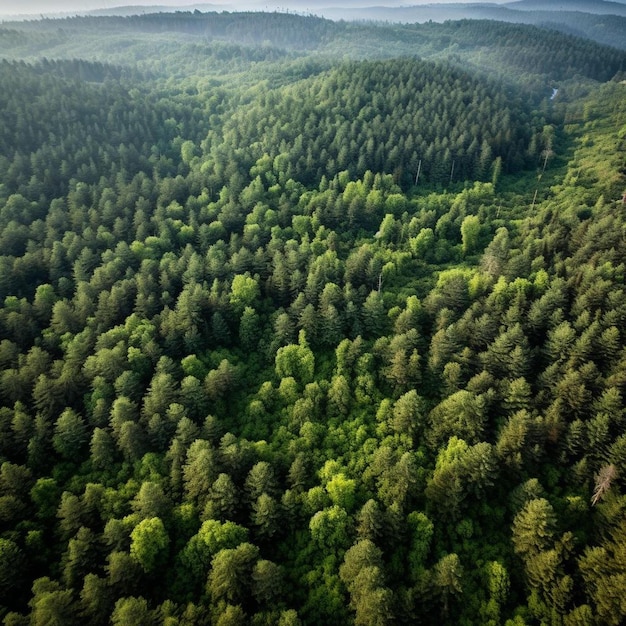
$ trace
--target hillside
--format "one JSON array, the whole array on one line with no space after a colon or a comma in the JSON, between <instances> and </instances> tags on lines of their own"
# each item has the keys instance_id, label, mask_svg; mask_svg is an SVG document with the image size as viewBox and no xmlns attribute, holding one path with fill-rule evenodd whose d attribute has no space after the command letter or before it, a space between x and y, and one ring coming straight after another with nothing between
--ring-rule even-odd
<instances>
[{"instance_id":1,"label":"hillside","mask_svg":"<svg viewBox=\"0 0 626 626\"><path fill-rule=\"evenodd\" d=\"M316 9L316 14L334 20L362 21L369 20L385 23L426 23L431 21L441 23L451 20L493 20L518 24L529 24L587 38L602 44L626 50L626 5L613 2L594 2L564 3L557 0L553 4L544 2L518 2L502 4L482 3L421 4L401 6L382 6L375 4L369 7L352 8L348 6L328 6Z\"/></svg>"},{"instance_id":2,"label":"hillside","mask_svg":"<svg viewBox=\"0 0 626 626\"><path fill-rule=\"evenodd\" d=\"M5 625L259 625L618 625L624 622L626 514L626 288L626 115L625 52L579 38L529 26L483 21L396 25L346 24L292 14L177 14L132 17L88 17L3 24L0 35L0 284L0 618Z\"/></svg>"},{"instance_id":3,"label":"hillside","mask_svg":"<svg viewBox=\"0 0 626 626\"><path fill-rule=\"evenodd\" d=\"M504 4L506 7L514 10L527 11L560 11L564 10L596 14L604 14L626 16L626 5L622 2L614 2L607 0L569 0L566 4L561 0L518 0Z\"/></svg>"},{"instance_id":4,"label":"hillside","mask_svg":"<svg viewBox=\"0 0 626 626\"><path fill-rule=\"evenodd\" d=\"M336 22L320 18L281 13L201 13L179 12L154 15L67 18L60 21L48 20L4 23L0 31L0 53L6 58L36 60L42 57L87 60L141 69L154 74L182 77L202 73L209 76L235 72L244 79L250 63L261 62L256 69L266 79L268 71L284 81L285 67L279 65L275 73L271 61L279 63L305 57L320 64L339 58L365 59L416 56L428 59L447 59L463 67L467 65L512 83L558 81L571 77L607 80L626 67L626 52L617 45L602 45L589 40L528 25L514 25L497 21L464 20L442 24L379 24Z\"/></svg>"},{"instance_id":5,"label":"hillside","mask_svg":"<svg viewBox=\"0 0 626 626\"><path fill-rule=\"evenodd\" d=\"M529 24L578 36L624 50L626 46L626 3L603 0L549 1L522 0L514 2L449 2L443 3L411 2L380 2L364 3L360 0L343 0L333 3L323 0L285 0L276 4L250 0L248 2L228 3L190 3L186 5L147 5L115 6L93 10L88 9L60 12L48 11L41 2L36 9L28 2L12 9L0 7L0 16L7 20L31 20L44 16L48 18L70 18L77 15L96 17L126 17L143 16L160 13L217 13L266 12L306 16L313 15L337 21L392 23L405 24L470 19L494 20L520 24ZM24 15L11 15L19 10L23 11Z\"/></svg>"}]
</instances>

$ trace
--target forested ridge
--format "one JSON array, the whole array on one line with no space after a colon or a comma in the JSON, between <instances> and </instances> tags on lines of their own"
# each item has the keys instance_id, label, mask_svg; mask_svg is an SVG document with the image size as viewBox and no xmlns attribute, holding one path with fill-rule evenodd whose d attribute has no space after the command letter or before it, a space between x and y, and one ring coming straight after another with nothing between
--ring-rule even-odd
<instances>
[{"instance_id":1,"label":"forested ridge","mask_svg":"<svg viewBox=\"0 0 626 626\"><path fill-rule=\"evenodd\" d=\"M119 17L76 17L54 20L48 19L19 22L4 22L0 28L0 46L5 57L36 59L44 57L114 62L125 67L149 68L153 71L163 70L167 77L218 75L233 69L249 69L249 62L297 58L305 55L334 64L337 58L391 58L411 56L452 59L463 67L486 70L490 74L527 81L531 78L562 81L572 77L609 80L619 71L626 71L626 41L618 36L603 44L546 28L487 20L461 20L442 23L402 24L356 22L337 22L312 16L306 17L283 13L223 13L177 12L166 14Z\"/></svg>"},{"instance_id":2,"label":"forested ridge","mask_svg":"<svg viewBox=\"0 0 626 626\"><path fill-rule=\"evenodd\" d=\"M0 617L5 625L386 624L620 625L626 617L626 428L625 270L626 112L623 52L528 27L468 22L424 26L421 34L435 59L420 59L409 43L401 55L398 32L412 40L412 27L362 26L280 15L223 15L220 23L236 37L201 42L183 26L213 19L200 13L124 20L87 18L5 25L0 41L0 337ZM383 59L355 35L340 56L318 47L336 27L389 39L389 54ZM525 61L502 53L502 29L508 29ZM106 23L127 25L132 37L122 51L120 28L100 29Z\"/></svg>"}]
</instances>

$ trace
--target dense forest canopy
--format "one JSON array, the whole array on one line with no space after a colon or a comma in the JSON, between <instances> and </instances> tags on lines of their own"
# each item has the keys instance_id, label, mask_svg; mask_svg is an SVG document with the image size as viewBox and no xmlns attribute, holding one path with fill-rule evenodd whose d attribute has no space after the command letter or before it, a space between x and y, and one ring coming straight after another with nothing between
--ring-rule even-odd
<instances>
[{"instance_id":1,"label":"dense forest canopy","mask_svg":"<svg viewBox=\"0 0 626 626\"><path fill-rule=\"evenodd\" d=\"M195 13L5 23L0 31L0 544L0 619L7 625L356 624L620 625L626 618L626 412L626 205L626 53L614 48L544 29L485 21L401 26L345 23L283 14Z\"/></svg>"}]
</instances>

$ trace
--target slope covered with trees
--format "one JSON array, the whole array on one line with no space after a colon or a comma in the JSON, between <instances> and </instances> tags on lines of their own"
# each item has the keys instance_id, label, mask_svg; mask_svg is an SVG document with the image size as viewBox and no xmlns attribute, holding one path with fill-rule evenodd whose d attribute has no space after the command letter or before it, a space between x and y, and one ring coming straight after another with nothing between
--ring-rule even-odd
<instances>
[{"instance_id":1,"label":"slope covered with trees","mask_svg":"<svg viewBox=\"0 0 626 626\"><path fill-rule=\"evenodd\" d=\"M463 20L443 23L401 24L357 22L334 22L326 19L285 14L177 12L166 14L119 17L98 17L4 23L0 31L0 48L7 57L38 59L43 56L54 58L78 58L148 69L155 73L165 70L165 76L218 75L228 69L245 70L250 62L281 61L305 55L334 63L337 58L396 58L416 55L425 58L451 58L460 66L472 65L520 82L539 77L544 80L561 81L569 77L609 80L618 71L625 71L626 42L622 36L599 43L553 30L547 18L542 21L548 28L486 20ZM260 62L256 69L264 75L267 70ZM619 16L611 16L619 29Z\"/></svg>"},{"instance_id":2,"label":"slope covered with trees","mask_svg":"<svg viewBox=\"0 0 626 626\"><path fill-rule=\"evenodd\" d=\"M434 182L448 181L456 175L456 180L490 178L496 161L507 171L519 170L537 156L529 153L532 132L529 122L530 112L521 105L519 92L480 80L444 64L422 63L409 58L394 61L344 64L332 70L277 91L260 88L249 104L244 102L226 122L220 137L210 134L204 168L215 171L234 165L238 171L246 172L261 158L274 160L278 157L286 176L307 184L318 184L322 177L333 178L341 171L348 171L351 178L362 177L366 171L389 172L406 188L414 182L420 159L424 178Z\"/></svg>"},{"instance_id":3,"label":"slope covered with trees","mask_svg":"<svg viewBox=\"0 0 626 626\"><path fill-rule=\"evenodd\" d=\"M29 56L0 63L0 104L7 123L0 127L0 614L6 625L42 624L268 624L621 624L624 620L626 515L625 344L626 87L619 77L607 83L607 68L621 69L620 53L567 37L571 73L551 51L510 79L483 76L501 55L500 24L484 30L482 71L411 57L359 61L234 41L206 44L214 56L196 66L176 48L180 32L130 42L124 65L92 60L36 60L10 28L0 33L7 56ZM50 21L23 26L31 40L48 41L74 21ZM79 20L97 52L118 44L120 33L94 34L101 21ZM241 19L270 42L272 15ZM561 74L557 99L541 98L536 86ZM485 25L447 24L447 33L471 33ZM147 51L165 41L161 58L149 60ZM603 63L575 53L590 45ZM528 58L539 58L529 38ZM321 23L311 17L311 38Z\"/></svg>"}]
</instances>

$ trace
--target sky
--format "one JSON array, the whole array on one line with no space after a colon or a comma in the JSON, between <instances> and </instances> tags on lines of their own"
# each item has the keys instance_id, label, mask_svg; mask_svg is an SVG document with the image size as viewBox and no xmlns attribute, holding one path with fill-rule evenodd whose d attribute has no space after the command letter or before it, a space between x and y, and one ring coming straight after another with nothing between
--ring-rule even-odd
<instances>
[{"instance_id":1,"label":"sky","mask_svg":"<svg viewBox=\"0 0 626 626\"><path fill-rule=\"evenodd\" d=\"M156 6L160 5L188 7L195 4L205 4L200 0L0 0L0 15L23 14L48 14L62 12L77 12L103 8L109 9L121 6ZM210 0L207 4L214 4L220 11L220 5L241 6L241 10L256 5L258 9L274 10L278 9L307 10L316 7L345 6L407 6L424 4L473 2L480 2L481 0L246 0L242 2L235 0ZM505 2L508 0L482 0L497 4ZM626 0L614 0L623 4ZM567 6L567 0L562 3Z\"/></svg>"}]
</instances>

